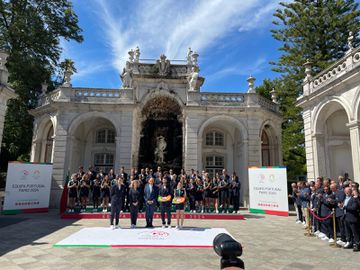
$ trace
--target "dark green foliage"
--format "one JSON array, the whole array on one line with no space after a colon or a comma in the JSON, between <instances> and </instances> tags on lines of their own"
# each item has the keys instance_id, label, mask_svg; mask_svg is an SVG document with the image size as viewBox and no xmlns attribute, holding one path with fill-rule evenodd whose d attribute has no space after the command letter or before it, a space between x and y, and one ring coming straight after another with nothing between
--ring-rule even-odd
<instances>
[{"instance_id":1,"label":"dark green foliage","mask_svg":"<svg viewBox=\"0 0 360 270\"><path fill-rule=\"evenodd\" d=\"M272 62L275 71L280 73L281 77L273 81L265 80L263 85L258 87L259 93L269 98L269 91L274 86L277 92L281 112L284 118L283 129L283 153L284 163L288 168L288 178L293 180L296 176L306 174L306 163L304 143L303 121L300 108L295 106L296 100L302 92L302 81L305 76L303 65L309 58L313 64L313 70L315 74L327 67L345 54L348 49L347 42L349 31L356 33L360 30L358 3L352 0L297 0L290 3L280 3L280 7L275 13L275 27L272 31L273 37L283 45L278 49L283 52L277 62ZM359 45L359 39L355 38L353 42L354 47Z\"/></svg>"},{"instance_id":2,"label":"dark green foliage","mask_svg":"<svg viewBox=\"0 0 360 270\"><path fill-rule=\"evenodd\" d=\"M0 47L8 49L10 55L8 59L7 67L10 73L9 82L18 95L18 99L10 102L6 116L2 143L1 158L1 168L3 169L7 160L26 159L30 152L32 133L32 118L27 111L35 107L37 98L41 90L41 84L46 81L49 85L49 89L53 89L56 82L51 81L60 66L59 59L61 52L60 39L82 41L81 30L78 25L78 19L72 8L71 2L64 0L0 0Z\"/></svg>"}]
</instances>

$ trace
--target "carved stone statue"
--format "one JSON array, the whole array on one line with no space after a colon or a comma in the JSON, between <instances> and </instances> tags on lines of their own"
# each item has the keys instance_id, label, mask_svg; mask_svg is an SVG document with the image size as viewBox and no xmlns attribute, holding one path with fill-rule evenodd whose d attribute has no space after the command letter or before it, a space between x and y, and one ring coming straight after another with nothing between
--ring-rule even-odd
<instances>
[{"instance_id":1,"label":"carved stone statue","mask_svg":"<svg viewBox=\"0 0 360 270\"><path fill-rule=\"evenodd\" d=\"M138 46L137 46L135 50L135 62L138 63L139 63L140 55L140 50Z\"/></svg>"},{"instance_id":2,"label":"carved stone statue","mask_svg":"<svg viewBox=\"0 0 360 270\"><path fill-rule=\"evenodd\" d=\"M194 91L198 90L197 88L197 84L199 77L198 68L194 66L193 68L192 66L192 72L188 78L189 87L189 91Z\"/></svg>"},{"instance_id":3,"label":"carved stone statue","mask_svg":"<svg viewBox=\"0 0 360 270\"><path fill-rule=\"evenodd\" d=\"M187 65L192 65L192 53L193 53L190 47L189 46L187 53L187 58L186 56L187 61Z\"/></svg>"},{"instance_id":4,"label":"carved stone statue","mask_svg":"<svg viewBox=\"0 0 360 270\"><path fill-rule=\"evenodd\" d=\"M163 54L160 55L160 60L157 60L156 64L155 65L157 69L160 76L165 76L169 74L170 70L170 61L166 58L167 57Z\"/></svg>"},{"instance_id":5,"label":"carved stone statue","mask_svg":"<svg viewBox=\"0 0 360 270\"><path fill-rule=\"evenodd\" d=\"M128 51L129 57L129 62L132 63L134 62L134 55L135 53L133 49L132 49Z\"/></svg>"},{"instance_id":6,"label":"carved stone statue","mask_svg":"<svg viewBox=\"0 0 360 270\"><path fill-rule=\"evenodd\" d=\"M123 70L122 74L120 75L122 82L123 88L132 88L133 75L132 70L130 67L130 63L128 62L126 62L126 65L124 69Z\"/></svg>"},{"instance_id":7,"label":"carved stone statue","mask_svg":"<svg viewBox=\"0 0 360 270\"><path fill-rule=\"evenodd\" d=\"M166 152L164 150L166 149L167 145L167 144L164 137L163 136L159 136L158 138L157 136L157 147L155 149L155 153L154 151L155 157L155 161L159 164L165 163L164 162L164 156Z\"/></svg>"}]
</instances>

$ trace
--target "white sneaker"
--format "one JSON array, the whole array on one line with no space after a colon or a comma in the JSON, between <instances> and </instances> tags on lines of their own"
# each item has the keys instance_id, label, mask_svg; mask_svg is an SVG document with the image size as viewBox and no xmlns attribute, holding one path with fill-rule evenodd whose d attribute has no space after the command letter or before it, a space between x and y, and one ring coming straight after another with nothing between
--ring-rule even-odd
<instances>
[{"instance_id":1,"label":"white sneaker","mask_svg":"<svg viewBox=\"0 0 360 270\"><path fill-rule=\"evenodd\" d=\"M331 238L331 239L328 240L329 243L334 243L335 241L335 240Z\"/></svg>"},{"instance_id":2,"label":"white sneaker","mask_svg":"<svg viewBox=\"0 0 360 270\"><path fill-rule=\"evenodd\" d=\"M298 221L297 219L296 224L301 224L302 223L299 219Z\"/></svg>"},{"instance_id":3,"label":"white sneaker","mask_svg":"<svg viewBox=\"0 0 360 270\"><path fill-rule=\"evenodd\" d=\"M344 248L346 248L350 246L350 242L346 242L344 246Z\"/></svg>"},{"instance_id":4,"label":"white sneaker","mask_svg":"<svg viewBox=\"0 0 360 270\"><path fill-rule=\"evenodd\" d=\"M324 238L322 237L327 236L323 233L322 232L318 233L317 237L320 238Z\"/></svg>"},{"instance_id":5,"label":"white sneaker","mask_svg":"<svg viewBox=\"0 0 360 270\"><path fill-rule=\"evenodd\" d=\"M216 211L217 215L219 212L217 209Z\"/></svg>"},{"instance_id":6,"label":"white sneaker","mask_svg":"<svg viewBox=\"0 0 360 270\"><path fill-rule=\"evenodd\" d=\"M323 241L329 241L329 238L326 236L325 236L320 239Z\"/></svg>"},{"instance_id":7,"label":"white sneaker","mask_svg":"<svg viewBox=\"0 0 360 270\"><path fill-rule=\"evenodd\" d=\"M165 229L167 227L164 225L162 225L162 229Z\"/></svg>"},{"instance_id":8,"label":"white sneaker","mask_svg":"<svg viewBox=\"0 0 360 270\"><path fill-rule=\"evenodd\" d=\"M306 222L304 221L301 223L304 225L306 225Z\"/></svg>"},{"instance_id":9,"label":"white sneaker","mask_svg":"<svg viewBox=\"0 0 360 270\"><path fill-rule=\"evenodd\" d=\"M336 243L341 246L344 246L345 244L346 243L341 240L338 240Z\"/></svg>"},{"instance_id":10,"label":"white sneaker","mask_svg":"<svg viewBox=\"0 0 360 270\"><path fill-rule=\"evenodd\" d=\"M320 234L320 231L316 230L318 231L314 232L314 236L315 234L316 236Z\"/></svg>"},{"instance_id":11,"label":"white sneaker","mask_svg":"<svg viewBox=\"0 0 360 270\"><path fill-rule=\"evenodd\" d=\"M115 225L110 225L110 229L114 230L115 229Z\"/></svg>"},{"instance_id":12,"label":"white sneaker","mask_svg":"<svg viewBox=\"0 0 360 270\"><path fill-rule=\"evenodd\" d=\"M166 225L168 226L166 227L171 229L171 225Z\"/></svg>"}]
</instances>

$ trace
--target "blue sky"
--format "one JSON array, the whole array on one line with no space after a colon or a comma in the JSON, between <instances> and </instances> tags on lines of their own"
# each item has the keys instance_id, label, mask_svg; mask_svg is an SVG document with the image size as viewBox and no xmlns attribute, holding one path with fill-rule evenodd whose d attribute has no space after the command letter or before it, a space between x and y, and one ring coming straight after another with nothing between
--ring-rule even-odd
<instances>
[{"instance_id":1,"label":"blue sky","mask_svg":"<svg viewBox=\"0 0 360 270\"><path fill-rule=\"evenodd\" d=\"M162 52L170 59L185 59L188 46L199 53L200 74L206 79L200 91L235 92L244 92L248 89L246 79L250 74L257 78L255 85L259 85L266 78L274 78L280 75L271 71L270 61L277 60L280 54L278 50L281 44L272 38L270 31L272 27L273 14L278 5L279 0L184 0L180 1L172 0L76 0L72 2L79 19L80 26L83 30L84 42L80 44L73 42L62 41L63 51L62 57L74 59L78 73L73 76L72 84L76 87L93 87L116 88L122 87L119 75L127 58L127 50L139 46L141 53L141 58L157 59Z\"/></svg>"}]
</instances>

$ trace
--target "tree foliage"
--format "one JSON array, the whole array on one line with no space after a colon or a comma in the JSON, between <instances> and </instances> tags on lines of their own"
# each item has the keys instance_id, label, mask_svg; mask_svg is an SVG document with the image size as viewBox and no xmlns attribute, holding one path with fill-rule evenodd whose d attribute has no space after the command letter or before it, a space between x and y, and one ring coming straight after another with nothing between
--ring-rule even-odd
<instances>
[{"instance_id":1,"label":"tree foliage","mask_svg":"<svg viewBox=\"0 0 360 270\"><path fill-rule=\"evenodd\" d=\"M283 153L284 163L288 168L289 179L293 179L298 175L304 175L306 171L302 112L300 108L295 105L297 99L302 92L302 81L305 76L303 65L309 58L313 64L313 73L318 73L343 56L348 49L347 42L349 31L356 33L360 28L358 2L351 0L296 0L292 2L281 2L280 7L275 13L274 28L272 32L273 37L281 43L279 50L283 53L276 62L271 62L274 66L273 70L280 73L281 77L272 82L266 81L259 88L259 93L267 95L271 84L277 90L281 113L284 117L283 130ZM353 42L355 46L359 45L359 39L355 38Z\"/></svg>"},{"instance_id":2,"label":"tree foliage","mask_svg":"<svg viewBox=\"0 0 360 270\"><path fill-rule=\"evenodd\" d=\"M32 124L33 120L27 111L35 107L38 95L41 91L41 84L46 81L49 85L49 88L54 87L54 83L51 79L60 65L59 60L62 51L60 41L61 39L68 40L74 40L80 43L83 39L77 17L73 10L71 2L64 0L0 0L0 46L9 51L7 66L10 73L9 82L11 86L18 93L18 98L9 102L8 110L6 115L2 145L1 158L3 167L5 161L29 154L30 150L32 134Z\"/></svg>"}]
</instances>

